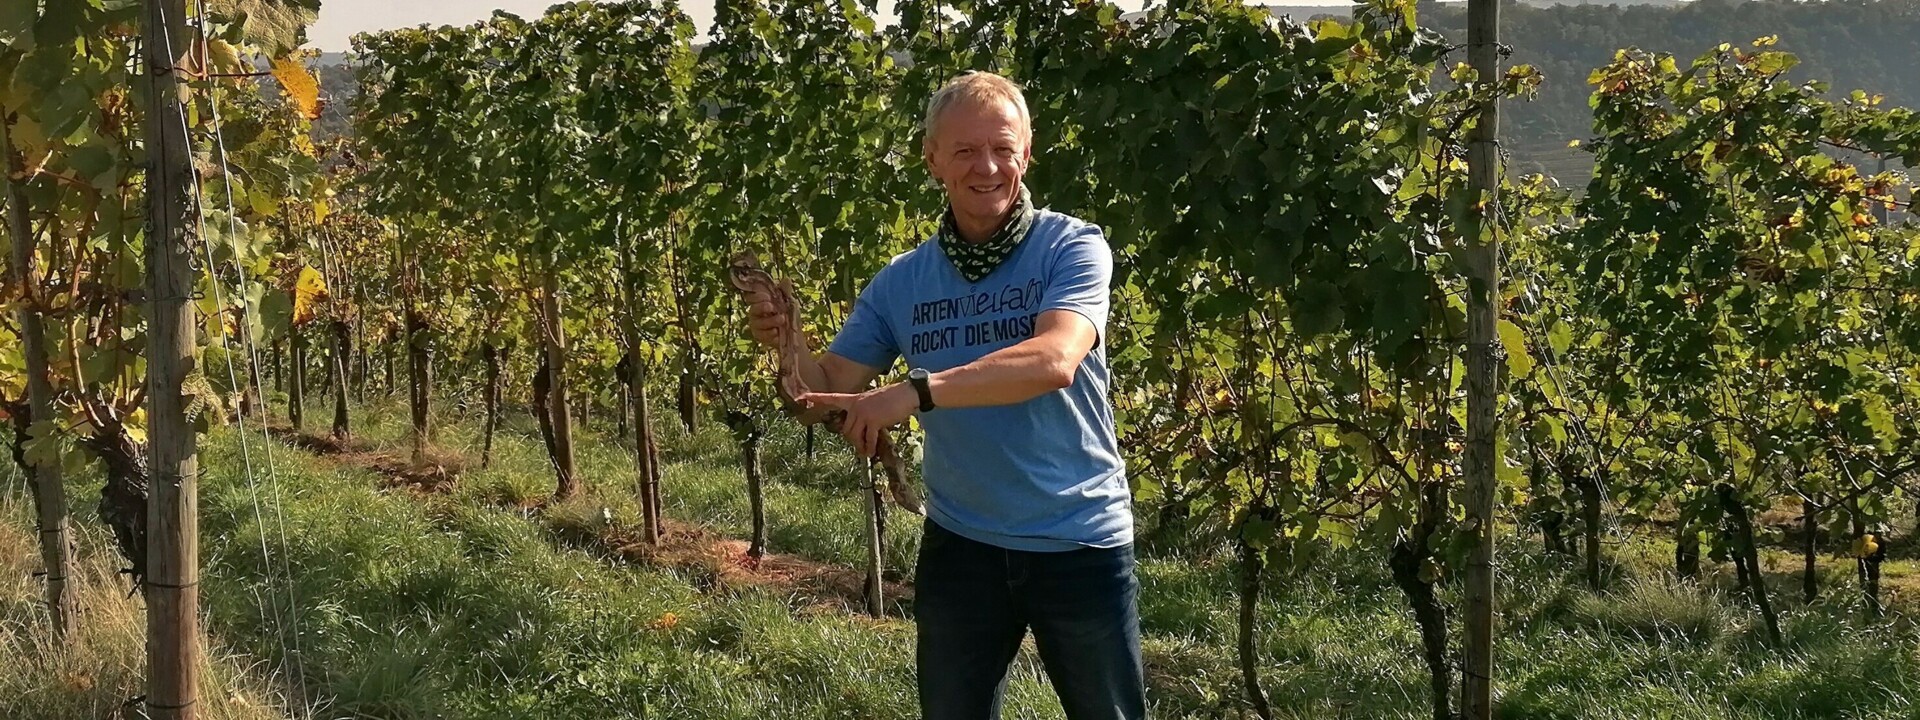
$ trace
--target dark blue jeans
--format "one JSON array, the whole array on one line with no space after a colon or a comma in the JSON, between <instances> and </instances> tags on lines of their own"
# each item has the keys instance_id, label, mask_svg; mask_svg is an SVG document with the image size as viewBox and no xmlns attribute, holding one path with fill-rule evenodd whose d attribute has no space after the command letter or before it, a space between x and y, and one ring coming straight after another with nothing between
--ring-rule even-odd
<instances>
[{"instance_id":1,"label":"dark blue jeans","mask_svg":"<svg viewBox=\"0 0 1920 720\"><path fill-rule=\"evenodd\" d=\"M916 571L915 610L918 632L916 656L922 720L998 720L1009 667L1029 627L1033 632L1041 660L1069 720L1138 720L1146 716L1133 546L1104 549L1086 548L1062 552L1032 552L1009 550L977 542L951 532L927 520Z\"/></svg>"}]
</instances>

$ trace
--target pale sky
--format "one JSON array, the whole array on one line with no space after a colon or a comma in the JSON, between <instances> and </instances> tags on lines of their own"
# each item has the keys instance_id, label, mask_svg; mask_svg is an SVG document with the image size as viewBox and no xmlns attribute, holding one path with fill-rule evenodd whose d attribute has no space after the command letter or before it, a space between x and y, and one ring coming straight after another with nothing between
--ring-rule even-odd
<instances>
[{"instance_id":1,"label":"pale sky","mask_svg":"<svg viewBox=\"0 0 1920 720\"><path fill-rule=\"evenodd\" d=\"M498 8L526 17L537 16L557 2L548 0L323 0L318 21L308 29L309 46L331 52L343 52L351 49L349 38L355 33L420 25L465 25L487 17ZM682 7L692 18L702 35L713 21L713 0L683 0ZM1269 0L1264 4L1345 6L1351 4L1351 0ZM881 22L886 25L895 19L891 12L892 0L880 0ZM1148 0L1117 0L1116 4L1128 11L1139 10Z\"/></svg>"}]
</instances>

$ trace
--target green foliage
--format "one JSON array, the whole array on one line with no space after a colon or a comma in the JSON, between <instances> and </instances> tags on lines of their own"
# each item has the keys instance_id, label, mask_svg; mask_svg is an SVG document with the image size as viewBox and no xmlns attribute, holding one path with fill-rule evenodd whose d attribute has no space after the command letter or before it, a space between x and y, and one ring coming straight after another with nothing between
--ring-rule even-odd
<instances>
[{"instance_id":1,"label":"green foliage","mask_svg":"<svg viewBox=\"0 0 1920 720\"><path fill-rule=\"evenodd\" d=\"M321 0L210 0L207 4L208 11L228 23L233 30L239 31L238 41L257 46L271 56L279 57L300 47L305 41L305 27L318 20Z\"/></svg>"},{"instance_id":2,"label":"green foliage","mask_svg":"<svg viewBox=\"0 0 1920 720\"><path fill-rule=\"evenodd\" d=\"M532 21L505 13L469 27L401 30L355 37L361 93L356 97L355 135L368 166L356 185L371 212L398 227L388 246L406 306L453 343L454 355L471 359L479 342L539 349L551 322L562 322L569 340L569 377L595 379L586 386L597 390L626 343L603 309L624 304L654 339L663 335L664 317L637 303L664 279L658 269L687 223L678 210L688 196L687 174L699 118L688 91L693 80L690 22L672 2L580 3L558 6ZM565 298L561 318L545 318L535 299L549 277ZM533 353L509 354L509 378L531 375Z\"/></svg>"},{"instance_id":3,"label":"green foliage","mask_svg":"<svg viewBox=\"0 0 1920 720\"><path fill-rule=\"evenodd\" d=\"M9 216L24 218L25 238L9 230L8 246L29 245L39 274L26 288L10 283L0 294L9 321L19 313L36 314L45 326L44 358L24 358L24 341L10 328L0 355L0 395L19 398L29 366L41 366L54 389L55 418L35 418L49 431L43 439L79 449L68 461L92 451L85 438L117 443L123 430L131 448L143 445L146 331L143 303L145 258L147 77L138 48L142 5L136 2L12 2L0 15L0 122L4 122L9 181L21 202L9 202ZM203 37L173 39L174 45L205 50L188 54L185 124L199 191L200 244L188 249L200 271L192 292L203 348L240 348L242 334L264 339L260 307L288 266L280 254L295 242L283 218L297 209L324 203L330 195L316 147L306 138L308 120L284 95L268 95L250 74L258 57L288 58L317 6L309 0L209 2ZM199 388L188 388L200 426L219 422L232 403L204 385L215 376L232 386L225 364L204 368Z\"/></svg>"},{"instance_id":4,"label":"green foliage","mask_svg":"<svg viewBox=\"0 0 1920 720\"><path fill-rule=\"evenodd\" d=\"M1920 346L1890 339L1910 337L1902 294L1913 273L1910 232L1880 227L1874 207L1893 202L1894 174L1868 175L1829 154L1838 147L1920 160L1920 116L1861 95L1842 101L1825 100L1818 84L1792 84L1781 77L1793 58L1767 48L1752 53L1724 44L1683 68L1673 57L1624 51L1593 74L1597 173L1577 209L1579 221L1554 252L1564 265L1572 301L1596 320L1596 331L1632 376L1614 395L1638 394L1664 440L1683 457L1682 482L1734 482L1755 507L1767 507L1771 495L1791 487L1817 501L1885 494L1912 465L1917 420L1911 376ZM1710 505L1701 495L1675 494L1669 477L1636 491L1643 501L1680 501L1689 516ZM1665 463L1646 447L1647 466Z\"/></svg>"},{"instance_id":5,"label":"green foliage","mask_svg":"<svg viewBox=\"0 0 1920 720\"><path fill-rule=\"evenodd\" d=\"M1441 35L1420 28L1412 3L1382 0L1357 6L1353 20L1280 21L1239 2L1204 0L1156 8L1129 22L1104 3L901 3L899 24L883 33L860 3L738 0L718 4L710 42L694 55L686 21L644 3L558 6L534 21L503 15L471 27L364 35L359 127L373 165L366 184L380 211L440 243L448 233L480 240L425 253L442 307L469 304L457 289L477 286L488 317L515 316L492 299L529 291L467 279L468 263L556 273L576 297L625 299L638 339L606 340L610 325L579 309L568 319L582 358L603 362L633 340L655 365L674 359L736 421L770 408L764 353L743 336L741 311L720 271L733 253L752 250L796 283L806 327L819 345L881 262L925 237L941 203L920 176L920 109L932 89L967 69L994 69L1023 83L1034 118L1036 164L1027 181L1043 204L1100 224L1115 251L1114 309L1106 344L1136 498L1203 538L1240 540L1297 569L1331 553L1416 547L1427 581L1445 586L1472 535L1455 524L1464 424L1465 250L1496 233L1516 277L1496 294L1506 384L1497 470L1503 502L1537 517L1570 516L1589 486L1612 519L1673 513L1688 530L1709 530L1723 518L1710 486L1732 480L1752 508L1796 490L1819 498L1830 525L1884 520L1913 464L1915 325L1905 297L1916 278L1913 232L1885 227L1874 212L1898 200L1901 176L1864 174L1846 159L1868 151L1914 160L1914 116L1865 93L1834 101L1820 85L1790 83L1794 56L1724 47L1691 64L1629 50L1592 75L1595 179L1577 203L1540 178L1510 178L1495 198L1467 191L1465 144L1487 103L1532 96L1544 76L1527 64L1478 78ZM725 494L688 498L720 523L738 523Z\"/></svg>"}]
</instances>

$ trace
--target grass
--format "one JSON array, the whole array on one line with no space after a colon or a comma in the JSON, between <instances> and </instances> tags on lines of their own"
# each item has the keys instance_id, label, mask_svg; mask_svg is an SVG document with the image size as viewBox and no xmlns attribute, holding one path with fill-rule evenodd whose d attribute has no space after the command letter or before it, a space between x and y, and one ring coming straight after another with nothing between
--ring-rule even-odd
<instances>
[{"instance_id":1,"label":"grass","mask_svg":"<svg viewBox=\"0 0 1920 720\"><path fill-rule=\"evenodd\" d=\"M289 563L301 608L295 633L252 600L253 593L285 592L271 581L260 538L278 553L279 515L252 516L251 490L235 472L217 473L203 487L203 522L214 545L208 549L209 611L230 635L253 639L271 660L297 669L324 716L541 718L566 717L764 718L773 717L906 717L914 714L910 624L808 611L785 597L761 591L709 594L688 574L656 568L617 566L554 541L544 526L490 500L541 486L545 462L522 434L503 436L495 469L469 474L454 497L424 502L402 493L378 492L374 475L282 448L277 456ZM1057 717L1037 672L1028 668L1016 678L1010 693L1021 717ZM213 443L207 449L209 468L233 467L231 443ZM376 444L400 441L371 423L365 437ZM583 457L617 457L583 448Z\"/></svg>"},{"instance_id":2,"label":"grass","mask_svg":"<svg viewBox=\"0 0 1920 720\"><path fill-rule=\"evenodd\" d=\"M275 445L276 492L262 471L258 496L240 468L234 434L221 432L207 442L202 503L206 610L214 636L299 678L299 691L322 717L908 718L916 716L911 622L861 618L769 589L716 586L698 571L631 564L562 538L566 528L637 524L630 458L599 426L577 434L586 496L536 513L519 510L551 494L552 474L530 420L517 412L497 440L493 467L479 470L478 413L443 406L435 443L468 466L450 494L436 496L380 491L376 474ZM1729 595L1723 573L1695 586L1664 580L1670 545L1632 534L1613 553L1614 579L1608 594L1585 591L1575 563L1509 540L1505 546L1499 662L1502 718L1920 718L1920 635L1903 603L1878 623L1860 619L1845 573L1833 572L1820 603L1800 604L1787 553L1767 560L1788 647L1767 649L1744 598ZM1281 718L1430 718L1416 630L1377 553L1350 549L1328 552L1300 571L1274 573L1256 622L1265 688ZM1141 605L1154 718L1240 718L1241 692L1234 659L1233 563L1215 547L1170 542L1143 556ZM777 422L765 447L771 549L853 567L864 560L864 515L854 463L826 436L808 459L800 432ZM735 445L716 423L688 436L668 417L662 428L668 516L744 538L748 513ZM1057 718L1061 713L1030 650L1016 662L1006 717ZM407 444L404 408L377 402L355 410L356 434L370 445L404 452ZM908 578L920 528L898 520L889 525L889 569ZM299 613L285 611L289 586ZM265 464L257 436L252 461ZM1888 576L1913 570L1890 562ZM98 717L80 712L43 717Z\"/></svg>"},{"instance_id":3,"label":"grass","mask_svg":"<svg viewBox=\"0 0 1920 720\"><path fill-rule=\"evenodd\" d=\"M0 473L0 718L14 720L136 717L127 701L145 692L145 607L137 596L128 596L126 579L117 572L122 563L102 529L84 517L75 523L78 549L76 575L69 583L81 612L78 626L66 642L58 642L50 634L42 580L34 574L42 570L30 496L10 461ZM281 696L264 674L228 649L217 634L200 667L201 717L217 720L262 720L283 716ZM82 499L97 497L97 484L87 494L75 496Z\"/></svg>"}]
</instances>

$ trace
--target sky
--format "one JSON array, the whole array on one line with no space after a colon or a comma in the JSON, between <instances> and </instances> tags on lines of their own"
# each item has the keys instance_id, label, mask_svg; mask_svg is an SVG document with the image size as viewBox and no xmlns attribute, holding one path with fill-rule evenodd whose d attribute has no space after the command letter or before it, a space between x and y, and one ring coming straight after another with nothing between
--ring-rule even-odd
<instances>
[{"instance_id":1,"label":"sky","mask_svg":"<svg viewBox=\"0 0 1920 720\"><path fill-rule=\"evenodd\" d=\"M524 16L537 16L557 1L550 0L323 0L318 21L308 29L309 46L332 53L351 50L349 39L354 33L420 25L465 25L490 16L495 9L502 9ZM713 0L682 0L682 6L702 31L711 24L713 17ZM1305 5L1348 5L1352 0L1269 0L1268 4ZM880 0L881 23L892 23L891 0ZM1117 0L1116 4L1128 11L1140 10L1147 0Z\"/></svg>"}]
</instances>

